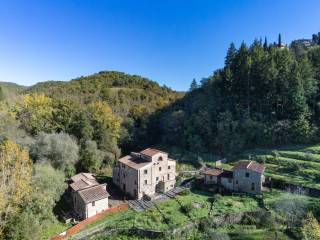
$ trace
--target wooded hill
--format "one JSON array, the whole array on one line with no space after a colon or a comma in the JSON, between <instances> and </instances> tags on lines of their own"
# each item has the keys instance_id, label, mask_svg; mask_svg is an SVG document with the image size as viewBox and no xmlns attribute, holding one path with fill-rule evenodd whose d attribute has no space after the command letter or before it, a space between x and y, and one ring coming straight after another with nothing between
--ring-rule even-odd
<instances>
[{"instance_id":1,"label":"wooded hill","mask_svg":"<svg viewBox=\"0 0 320 240\"><path fill-rule=\"evenodd\" d=\"M41 82L27 89L26 93L43 93L54 99L66 99L84 104L97 100L106 101L112 108L114 112L120 116L131 117L135 118L139 117L143 114L149 114L157 109L161 108L168 105L183 95L174 91L167 87L160 87L159 84L146 78L135 75L131 75L119 72L111 71L103 71L96 74L84 77L80 77L67 82L57 81Z\"/></svg>"},{"instance_id":2,"label":"wooded hill","mask_svg":"<svg viewBox=\"0 0 320 240\"><path fill-rule=\"evenodd\" d=\"M319 142L320 112L320 93L319 89L320 77L320 46L304 47L295 44L285 48L281 43L275 44L255 40L249 47L244 43L238 48L231 44L225 59L225 66L207 78L202 80L200 86L194 81L185 97L168 108L164 109L154 117L150 129L154 131L152 136L162 136L162 143L178 146L183 149L187 149L196 152L209 152L221 155L228 155L239 152L243 149L258 146L270 146L297 143Z\"/></svg>"}]
</instances>

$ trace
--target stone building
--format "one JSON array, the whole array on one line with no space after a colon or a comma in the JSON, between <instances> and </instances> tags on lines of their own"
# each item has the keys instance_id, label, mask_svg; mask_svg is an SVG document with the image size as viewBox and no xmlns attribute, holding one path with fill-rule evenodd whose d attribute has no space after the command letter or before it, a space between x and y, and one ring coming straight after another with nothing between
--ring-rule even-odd
<instances>
[{"instance_id":1,"label":"stone building","mask_svg":"<svg viewBox=\"0 0 320 240\"><path fill-rule=\"evenodd\" d=\"M106 189L106 184L99 184L93 175L89 173L79 173L71 178L70 186L73 205L74 211L77 219L85 219L95 215L107 209L108 209L108 197L110 196Z\"/></svg>"},{"instance_id":2,"label":"stone building","mask_svg":"<svg viewBox=\"0 0 320 240\"><path fill-rule=\"evenodd\" d=\"M137 153L131 152L130 154L118 160L116 165L113 169L113 182L124 192L136 199L141 199L144 195L151 196L158 192L165 192L175 187L176 168L176 164L175 160L168 158L168 153L155 149L149 148Z\"/></svg>"},{"instance_id":3,"label":"stone building","mask_svg":"<svg viewBox=\"0 0 320 240\"><path fill-rule=\"evenodd\" d=\"M222 186L226 189L230 191L243 192L255 194L260 194L262 191L262 185L264 181L264 172L265 168L264 165L253 161L241 161L235 165L231 171L221 169L217 168L206 170L204 173L204 181L206 185L213 185L211 184Z\"/></svg>"}]
</instances>

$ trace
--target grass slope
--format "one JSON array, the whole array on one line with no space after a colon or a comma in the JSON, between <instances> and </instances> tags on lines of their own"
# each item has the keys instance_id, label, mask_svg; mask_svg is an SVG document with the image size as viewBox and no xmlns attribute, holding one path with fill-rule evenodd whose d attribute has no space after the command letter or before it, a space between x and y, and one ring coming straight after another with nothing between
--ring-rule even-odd
<instances>
[{"instance_id":1,"label":"grass slope","mask_svg":"<svg viewBox=\"0 0 320 240\"><path fill-rule=\"evenodd\" d=\"M320 189L320 145L319 144L315 145L304 145L280 147L272 149L255 149L247 151L240 155L239 159L252 159L262 163L266 163L266 175L274 178L283 180L292 183L304 186Z\"/></svg>"}]
</instances>

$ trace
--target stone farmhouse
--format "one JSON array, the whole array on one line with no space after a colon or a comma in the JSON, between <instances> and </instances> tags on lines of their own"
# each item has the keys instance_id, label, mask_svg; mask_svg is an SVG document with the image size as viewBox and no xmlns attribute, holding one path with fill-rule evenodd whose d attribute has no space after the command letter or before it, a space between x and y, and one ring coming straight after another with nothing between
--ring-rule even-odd
<instances>
[{"instance_id":1,"label":"stone farmhouse","mask_svg":"<svg viewBox=\"0 0 320 240\"><path fill-rule=\"evenodd\" d=\"M72 200L74 211L77 219L85 219L95 215L107 209L108 209L108 197L110 196L106 189L106 184L99 184L93 175L89 173L79 173L71 178L69 186L71 191Z\"/></svg>"},{"instance_id":2,"label":"stone farmhouse","mask_svg":"<svg viewBox=\"0 0 320 240\"><path fill-rule=\"evenodd\" d=\"M140 199L145 196L151 196L158 192L162 193L172 189L175 185L176 171L176 161L172 159L168 158L168 153L155 149L149 148L137 153L131 152L130 154L118 160L116 165L113 169L113 182L124 192L136 199Z\"/></svg>"},{"instance_id":3,"label":"stone farmhouse","mask_svg":"<svg viewBox=\"0 0 320 240\"><path fill-rule=\"evenodd\" d=\"M230 191L243 192L254 194L261 194L263 189L262 185L264 181L264 175L265 166L254 161L241 161L235 165L231 171L227 170L224 170L220 168L209 169L204 172L204 180L205 184L210 185L216 185L221 186Z\"/></svg>"}]
</instances>

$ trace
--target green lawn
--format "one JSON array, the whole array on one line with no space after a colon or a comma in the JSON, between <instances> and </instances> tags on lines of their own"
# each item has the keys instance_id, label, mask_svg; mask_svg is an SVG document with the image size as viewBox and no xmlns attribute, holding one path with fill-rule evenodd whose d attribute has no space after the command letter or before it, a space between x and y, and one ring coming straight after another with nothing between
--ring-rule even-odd
<instances>
[{"instance_id":1,"label":"green lawn","mask_svg":"<svg viewBox=\"0 0 320 240\"><path fill-rule=\"evenodd\" d=\"M57 220L52 223L48 223L46 228L45 228L43 232L42 239L49 239L51 237L61 233L62 232L67 231L65 230L71 227L71 224L68 224L62 223Z\"/></svg>"},{"instance_id":2,"label":"green lawn","mask_svg":"<svg viewBox=\"0 0 320 240\"><path fill-rule=\"evenodd\" d=\"M130 209L128 211L110 215L103 219L90 225L89 228L94 226L104 224L102 225L108 228L129 228L133 226L146 229L159 230L165 230L180 226L190 221L208 216L213 195L209 193L200 191L194 191L186 196L177 196L178 201L174 199L169 200L158 204L158 208L160 212L155 208L144 212L136 212ZM257 209L258 207L256 200L250 197L226 196L220 198L214 203L213 212L215 214L220 214L244 211L251 211ZM187 214L182 211L180 203L183 206L190 204L193 206L192 210Z\"/></svg>"},{"instance_id":3,"label":"green lawn","mask_svg":"<svg viewBox=\"0 0 320 240\"><path fill-rule=\"evenodd\" d=\"M192 190L191 194L184 196L177 196L178 201L174 199L169 200L158 204L158 209L153 209L143 212L137 212L131 210L110 215L103 219L88 226L90 228L99 225L110 229L115 228L123 228L127 229L133 227L160 231L173 229L177 227L182 226L189 222L208 216L211 204L213 201L213 214L217 215L247 211L253 211L259 208L256 199L244 196L225 196L215 197L212 193L196 190ZM320 212L320 199L300 195L292 194L276 190L264 193L264 200L265 204L271 211L276 212L277 203L282 202L287 202L293 200L299 200L304 203L306 207L306 211L313 210L315 214L319 216ZM215 231L227 233L231 239L240 240L249 239L273 239L274 233L271 229L258 228L254 225L234 225L224 228L212 229ZM123 235L116 238L99 238L102 239L135 239L134 236L127 236ZM184 206L192 204L191 210L187 213L182 210L181 205ZM280 231L278 235L279 239L285 240L290 239Z\"/></svg>"}]
</instances>

